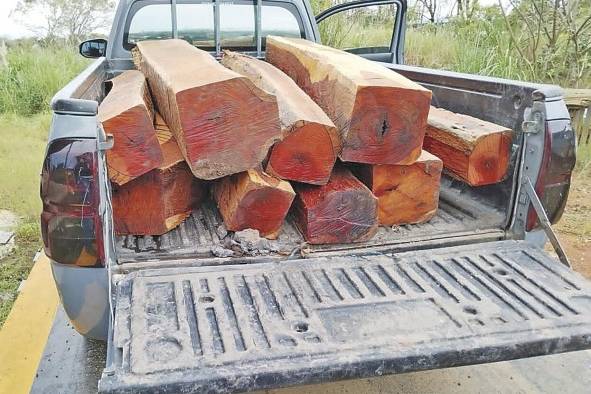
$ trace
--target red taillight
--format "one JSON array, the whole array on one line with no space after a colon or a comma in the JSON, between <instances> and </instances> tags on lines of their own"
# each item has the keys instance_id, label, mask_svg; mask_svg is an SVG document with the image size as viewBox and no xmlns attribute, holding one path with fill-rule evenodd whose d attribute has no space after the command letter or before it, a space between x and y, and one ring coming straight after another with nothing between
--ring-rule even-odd
<instances>
[{"instance_id":1,"label":"red taillight","mask_svg":"<svg viewBox=\"0 0 591 394\"><path fill-rule=\"evenodd\" d=\"M534 185L535 190L543 205L550 222L554 225L560 219L565 208L569 192L571 175L576 161L576 153L575 134L568 120L561 119L546 122L544 133L544 148L540 171ZM538 216L530 205L527 218L526 231L530 231L538 227Z\"/></svg>"},{"instance_id":2,"label":"red taillight","mask_svg":"<svg viewBox=\"0 0 591 394\"><path fill-rule=\"evenodd\" d=\"M102 225L98 209L100 194L98 182L98 158L95 139L60 139L50 144L43 166L41 180L41 197L43 204L43 211L41 215L41 229L46 254L58 263L88 267L97 267L104 266L104 255L102 233Z\"/></svg>"}]
</instances>

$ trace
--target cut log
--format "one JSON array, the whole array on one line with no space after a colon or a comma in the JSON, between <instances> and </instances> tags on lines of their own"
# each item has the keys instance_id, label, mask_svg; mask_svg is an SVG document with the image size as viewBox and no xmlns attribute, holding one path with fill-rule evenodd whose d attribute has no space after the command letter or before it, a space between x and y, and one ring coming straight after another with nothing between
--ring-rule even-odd
<instances>
[{"instance_id":1,"label":"cut log","mask_svg":"<svg viewBox=\"0 0 591 394\"><path fill-rule=\"evenodd\" d=\"M281 136L276 98L258 88L248 79L222 66L208 53L198 49L183 40L163 40L159 41L143 41L138 43L133 57L137 66L146 75L158 109L170 127L186 160L195 176L202 179L214 179L257 167L265 158L269 149Z\"/></svg>"},{"instance_id":2,"label":"cut log","mask_svg":"<svg viewBox=\"0 0 591 394\"><path fill-rule=\"evenodd\" d=\"M501 181L507 172L511 147L511 130L499 125L468 116L433 107L431 107L424 145L424 149L437 156L443 161L444 168L453 176L462 180L473 186L478 186L496 183Z\"/></svg>"},{"instance_id":3,"label":"cut log","mask_svg":"<svg viewBox=\"0 0 591 394\"><path fill-rule=\"evenodd\" d=\"M258 170L248 170L248 171L230 176L217 181L213 187L213 195L228 231L239 231L247 229L253 229L258 230L261 236L274 240L279 234L283 222L293 201L295 194L289 182L278 179Z\"/></svg>"},{"instance_id":4,"label":"cut log","mask_svg":"<svg viewBox=\"0 0 591 394\"><path fill-rule=\"evenodd\" d=\"M268 36L266 42L266 59L291 77L326 113L335 123L341 134L342 150L340 157L343 161L373 164L410 164L420 156L431 98L431 92L393 71L359 56L311 42L303 39Z\"/></svg>"},{"instance_id":5,"label":"cut log","mask_svg":"<svg viewBox=\"0 0 591 394\"><path fill-rule=\"evenodd\" d=\"M410 165L355 165L353 169L358 178L367 186L378 199L378 215L380 224L389 226L394 225L423 223L429 220L435 215L438 205L442 163L440 159L424 150L418 160Z\"/></svg>"},{"instance_id":6,"label":"cut log","mask_svg":"<svg viewBox=\"0 0 591 394\"><path fill-rule=\"evenodd\" d=\"M114 147L106 152L109 179L115 183L121 185L144 174L160 165L162 161L162 156L153 125L153 106L144 75L138 71L132 70L123 73L108 82L111 89L99 107L98 114L98 119L102 124L106 133L114 135Z\"/></svg>"},{"instance_id":7,"label":"cut log","mask_svg":"<svg viewBox=\"0 0 591 394\"><path fill-rule=\"evenodd\" d=\"M340 150L340 138L333 123L319 106L304 92L295 83L291 78L272 65L261 60L234 52L226 51L222 60L222 64L232 70L247 77L258 87L276 96L278 104L283 140L274 144L265 168L266 173L283 179L312 184L322 185L327 183L333 167Z\"/></svg>"},{"instance_id":8,"label":"cut log","mask_svg":"<svg viewBox=\"0 0 591 394\"><path fill-rule=\"evenodd\" d=\"M322 186L316 186L301 184L294 185L296 196L293 209L295 222L306 241L312 244L332 244L358 242L366 241L375 236L378 226L377 199L366 186L353 176L349 170L336 166L328 183Z\"/></svg>"},{"instance_id":9,"label":"cut log","mask_svg":"<svg viewBox=\"0 0 591 394\"><path fill-rule=\"evenodd\" d=\"M195 178L191 172L182 155L172 134L160 116L156 115L155 126L164 159L161 166L121 186L113 186L113 213L116 233L120 235L161 235L175 228L186 219L202 200L205 188L204 182Z\"/></svg>"},{"instance_id":10,"label":"cut log","mask_svg":"<svg viewBox=\"0 0 591 394\"><path fill-rule=\"evenodd\" d=\"M154 126L157 137L162 154L163 159L159 169L163 170L168 168L185 160L178 146L177 142L162 116L158 113L155 114Z\"/></svg>"}]
</instances>

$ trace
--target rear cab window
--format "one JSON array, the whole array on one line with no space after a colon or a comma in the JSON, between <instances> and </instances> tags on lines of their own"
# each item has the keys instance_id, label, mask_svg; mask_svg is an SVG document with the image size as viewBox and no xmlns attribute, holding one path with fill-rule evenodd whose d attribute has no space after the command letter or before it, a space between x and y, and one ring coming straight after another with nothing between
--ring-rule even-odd
<instances>
[{"instance_id":1,"label":"rear cab window","mask_svg":"<svg viewBox=\"0 0 591 394\"><path fill-rule=\"evenodd\" d=\"M138 41L148 40L169 39L173 37L173 16L170 0L159 1L147 0L137 2L133 4L126 22L123 43L124 49L131 50ZM225 1L219 3L220 33L220 44L222 49L229 49L243 51L256 51L256 36L255 32L256 18L256 3L252 1ZM200 49L211 51L215 51L215 8L213 2L193 0L189 1L177 0L177 28L178 38L183 39ZM305 38L305 34L298 11L293 3L278 1L264 1L261 7L261 29L262 47L265 48L265 36L270 35Z\"/></svg>"}]
</instances>

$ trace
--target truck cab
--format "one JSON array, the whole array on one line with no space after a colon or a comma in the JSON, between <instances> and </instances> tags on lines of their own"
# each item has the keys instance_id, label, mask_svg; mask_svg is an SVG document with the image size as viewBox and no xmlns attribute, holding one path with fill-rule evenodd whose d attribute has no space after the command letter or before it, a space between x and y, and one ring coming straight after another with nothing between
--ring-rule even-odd
<instances>
[{"instance_id":1,"label":"truck cab","mask_svg":"<svg viewBox=\"0 0 591 394\"><path fill-rule=\"evenodd\" d=\"M565 208L576 151L575 137L560 87L470 75L404 65L405 0L361 0L334 6L315 17L307 0L239 1L159 0L120 0L108 40L92 40L81 44L81 54L98 59L56 95L52 103L53 117L41 184L43 239L64 308L74 326L82 335L108 340L108 360L99 386L100 392L235 392L489 362L591 348L591 284L567 266L568 260L552 230ZM130 51L140 39L182 38L217 57L227 48L264 58L266 35L294 36L328 44L380 63L433 91L433 105L493 122L513 130L510 166L502 183L476 188L443 174L438 213L429 223L381 228L373 240L351 245L304 245L302 236L288 219L283 229L280 249L257 249L238 243L239 251L219 252L233 234L218 231L223 222L214 204L206 203L178 228L161 236L115 236L105 153L113 144L97 120L98 105L107 93L105 81L133 67ZM559 261L542 249L548 236L560 257Z\"/></svg>"}]
</instances>

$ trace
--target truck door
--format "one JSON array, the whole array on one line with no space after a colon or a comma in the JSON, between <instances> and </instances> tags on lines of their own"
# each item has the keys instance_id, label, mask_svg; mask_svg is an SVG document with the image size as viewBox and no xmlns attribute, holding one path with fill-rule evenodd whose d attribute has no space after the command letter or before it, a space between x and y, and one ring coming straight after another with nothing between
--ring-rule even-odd
<instances>
[{"instance_id":1,"label":"truck door","mask_svg":"<svg viewBox=\"0 0 591 394\"><path fill-rule=\"evenodd\" d=\"M391 63L402 63L404 36L404 28L406 9L406 2L401 0L362 0L344 3L328 8L316 16L320 38L322 44L347 51L375 61Z\"/></svg>"},{"instance_id":2,"label":"truck door","mask_svg":"<svg viewBox=\"0 0 591 394\"><path fill-rule=\"evenodd\" d=\"M100 392L236 392L490 362L591 348L591 283L539 249L523 241L498 241L486 243L410 252L315 258L246 264L148 269L128 273L116 280L115 323L109 342L109 361L99 385Z\"/></svg>"}]
</instances>

